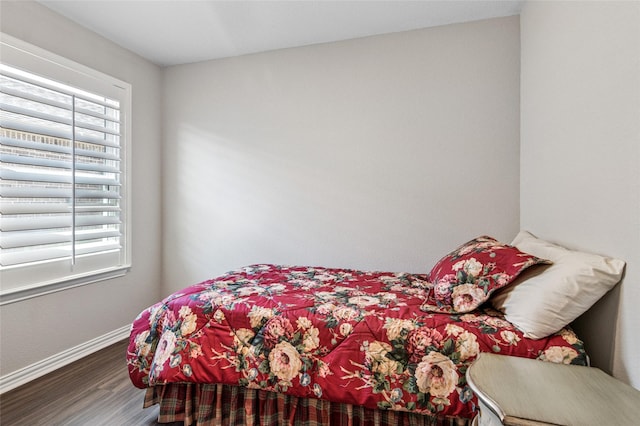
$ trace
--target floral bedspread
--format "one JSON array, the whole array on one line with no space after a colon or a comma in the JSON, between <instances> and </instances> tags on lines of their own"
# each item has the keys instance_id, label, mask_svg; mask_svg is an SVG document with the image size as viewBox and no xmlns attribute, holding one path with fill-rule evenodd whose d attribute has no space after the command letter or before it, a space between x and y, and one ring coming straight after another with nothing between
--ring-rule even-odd
<instances>
[{"instance_id":1,"label":"floral bedspread","mask_svg":"<svg viewBox=\"0 0 640 426\"><path fill-rule=\"evenodd\" d=\"M486 309L464 314L425 313L420 308L431 286L424 275L310 267L289 267L270 265L252 265L187 288L144 310L133 322L127 356L129 374L134 385L141 388L175 382L221 383L384 409L402 410L438 416L473 417L477 402L465 379L466 369L480 352L491 352L561 363L584 364L586 358L581 341L568 328L545 339L529 340L495 311Z\"/></svg>"}]
</instances>

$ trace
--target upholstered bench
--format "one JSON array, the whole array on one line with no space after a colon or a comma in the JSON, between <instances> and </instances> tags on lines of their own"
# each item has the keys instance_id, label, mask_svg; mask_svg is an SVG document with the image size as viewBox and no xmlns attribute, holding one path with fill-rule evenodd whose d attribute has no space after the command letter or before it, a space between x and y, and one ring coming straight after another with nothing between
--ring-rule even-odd
<instances>
[{"instance_id":1,"label":"upholstered bench","mask_svg":"<svg viewBox=\"0 0 640 426\"><path fill-rule=\"evenodd\" d=\"M549 424L582 426L597 425L635 426L640 425L640 391L614 378L597 368L558 364L537 360L486 353L482 353L466 372L468 383L478 397L480 404L480 414L476 419L478 426L510 425L515 426L545 425Z\"/></svg>"}]
</instances>

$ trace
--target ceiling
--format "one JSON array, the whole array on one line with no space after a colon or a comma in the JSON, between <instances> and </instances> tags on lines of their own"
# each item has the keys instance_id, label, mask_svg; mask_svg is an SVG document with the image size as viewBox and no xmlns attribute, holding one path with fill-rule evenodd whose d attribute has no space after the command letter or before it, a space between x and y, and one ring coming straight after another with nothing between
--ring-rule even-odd
<instances>
[{"instance_id":1,"label":"ceiling","mask_svg":"<svg viewBox=\"0 0 640 426\"><path fill-rule=\"evenodd\" d=\"M160 66L169 66L285 48L329 42L448 24L519 14L523 0L506 0L488 1L482 0L360 1L291 1L133 0L39 0L43 5Z\"/></svg>"}]
</instances>

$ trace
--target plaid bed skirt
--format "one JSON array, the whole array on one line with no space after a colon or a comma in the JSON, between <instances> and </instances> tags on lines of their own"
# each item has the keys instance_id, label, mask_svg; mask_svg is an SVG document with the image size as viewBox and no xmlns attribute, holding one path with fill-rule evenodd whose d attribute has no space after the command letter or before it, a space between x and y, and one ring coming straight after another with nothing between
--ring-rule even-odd
<instances>
[{"instance_id":1,"label":"plaid bed skirt","mask_svg":"<svg viewBox=\"0 0 640 426\"><path fill-rule=\"evenodd\" d=\"M468 426L472 422L467 419L433 417L412 413L384 410L376 410L354 405L329 402L325 400L301 398L277 393L219 384L182 384L159 385L147 389L144 404L144 409L158 403L160 407L158 423L182 422L186 426L234 426L238 425L257 426L340 426L344 425L355 426Z\"/></svg>"}]
</instances>

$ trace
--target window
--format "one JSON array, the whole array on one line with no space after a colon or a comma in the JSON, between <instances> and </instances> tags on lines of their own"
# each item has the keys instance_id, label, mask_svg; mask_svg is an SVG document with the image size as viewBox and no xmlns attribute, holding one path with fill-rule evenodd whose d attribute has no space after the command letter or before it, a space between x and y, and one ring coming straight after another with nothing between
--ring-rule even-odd
<instances>
[{"instance_id":1,"label":"window","mask_svg":"<svg viewBox=\"0 0 640 426\"><path fill-rule=\"evenodd\" d=\"M129 244L127 169L129 137L130 85L7 36L3 35L0 62L0 293L4 301L35 295L123 274L130 265Z\"/></svg>"}]
</instances>

